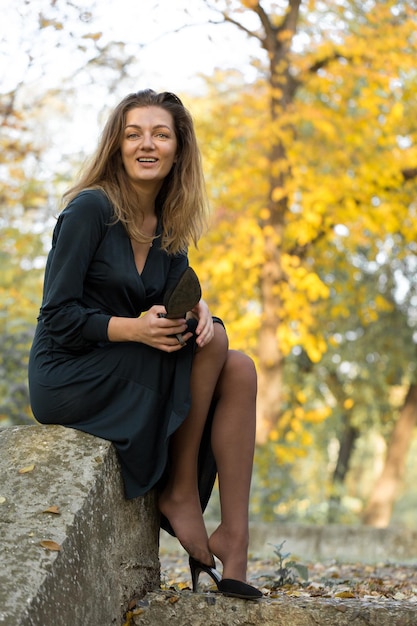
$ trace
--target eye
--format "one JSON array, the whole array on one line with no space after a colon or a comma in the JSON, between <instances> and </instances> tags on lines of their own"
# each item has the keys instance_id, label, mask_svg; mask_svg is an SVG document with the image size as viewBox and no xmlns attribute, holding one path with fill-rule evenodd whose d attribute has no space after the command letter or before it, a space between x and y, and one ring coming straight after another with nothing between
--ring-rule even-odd
<instances>
[{"instance_id":1,"label":"eye","mask_svg":"<svg viewBox=\"0 0 417 626\"><path fill-rule=\"evenodd\" d=\"M168 139L169 137L169 135L165 133L161 132L158 132L156 135L156 137L164 139Z\"/></svg>"},{"instance_id":2,"label":"eye","mask_svg":"<svg viewBox=\"0 0 417 626\"><path fill-rule=\"evenodd\" d=\"M131 132L126 135L126 138L130 140L137 140L135 139L139 138L139 134L135 132Z\"/></svg>"}]
</instances>

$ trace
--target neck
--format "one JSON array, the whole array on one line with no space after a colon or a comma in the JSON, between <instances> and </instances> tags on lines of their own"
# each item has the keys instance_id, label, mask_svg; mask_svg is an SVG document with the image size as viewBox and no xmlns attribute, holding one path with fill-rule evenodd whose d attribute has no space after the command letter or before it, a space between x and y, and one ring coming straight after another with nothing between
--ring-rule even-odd
<instances>
[{"instance_id":1,"label":"neck","mask_svg":"<svg viewBox=\"0 0 417 626\"><path fill-rule=\"evenodd\" d=\"M146 216L155 216L155 203L162 184L154 185L156 184L150 184L149 186L140 184L135 186L135 190L138 198L138 202L142 212Z\"/></svg>"}]
</instances>

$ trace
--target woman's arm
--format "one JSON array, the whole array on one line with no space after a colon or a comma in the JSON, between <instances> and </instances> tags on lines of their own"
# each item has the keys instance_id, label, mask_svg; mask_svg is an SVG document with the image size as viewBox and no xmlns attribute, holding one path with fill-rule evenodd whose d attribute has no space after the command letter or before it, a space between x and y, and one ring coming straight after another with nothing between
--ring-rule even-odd
<instances>
[{"instance_id":1,"label":"woman's arm","mask_svg":"<svg viewBox=\"0 0 417 626\"><path fill-rule=\"evenodd\" d=\"M110 316L97 309L83 306L84 283L88 268L112 218L112 208L103 193L96 191L86 191L77 196L64 210L59 217L54 231L52 245L48 258L45 275L43 301L39 318L43 323L55 342L72 350L82 350L94 343L107 340L107 328Z\"/></svg>"},{"instance_id":2,"label":"woman's arm","mask_svg":"<svg viewBox=\"0 0 417 626\"><path fill-rule=\"evenodd\" d=\"M187 326L184 319L171 319L159 316L161 313L165 313L165 308L160 305L154 305L151 309L141 316L136 318L111 317L108 326L108 340L114 342L119 342L130 341L144 343L150 346L166 351L170 352L178 350L182 347L174 335L184 333L184 342L192 337L192 333L185 333Z\"/></svg>"}]
</instances>

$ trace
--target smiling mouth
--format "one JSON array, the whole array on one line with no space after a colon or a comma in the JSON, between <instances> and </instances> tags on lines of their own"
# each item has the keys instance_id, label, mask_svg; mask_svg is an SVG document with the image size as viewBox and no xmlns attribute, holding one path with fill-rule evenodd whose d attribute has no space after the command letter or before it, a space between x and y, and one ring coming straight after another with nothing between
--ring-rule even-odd
<instances>
[{"instance_id":1,"label":"smiling mouth","mask_svg":"<svg viewBox=\"0 0 417 626\"><path fill-rule=\"evenodd\" d=\"M141 163L153 163L157 162L157 159L155 158L138 158L137 161Z\"/></svg>"}]
</instances>

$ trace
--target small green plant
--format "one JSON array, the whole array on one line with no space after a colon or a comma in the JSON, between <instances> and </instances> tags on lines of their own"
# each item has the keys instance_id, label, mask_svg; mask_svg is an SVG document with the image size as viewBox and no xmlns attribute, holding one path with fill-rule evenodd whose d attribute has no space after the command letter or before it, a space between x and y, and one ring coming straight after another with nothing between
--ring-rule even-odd
<instances>
[{"instance_id":1,"label":"small green plant","mask_svg":"<svg viewBox=\"0 0 417 626\"><path fill-rule=\"evenodd\" d=\"M278 545L271 544L274 548L274 553L278 559L278 567L275 571L276 576L274 579L272 584L273 588L281 587L285 585L293 584L299 581L300 577L304 582L308 581L308 571L307 567L293 560L286 560L290 557L290 553L284 553L282 552L285 541Z\"/></svg>"}]
</instances>

